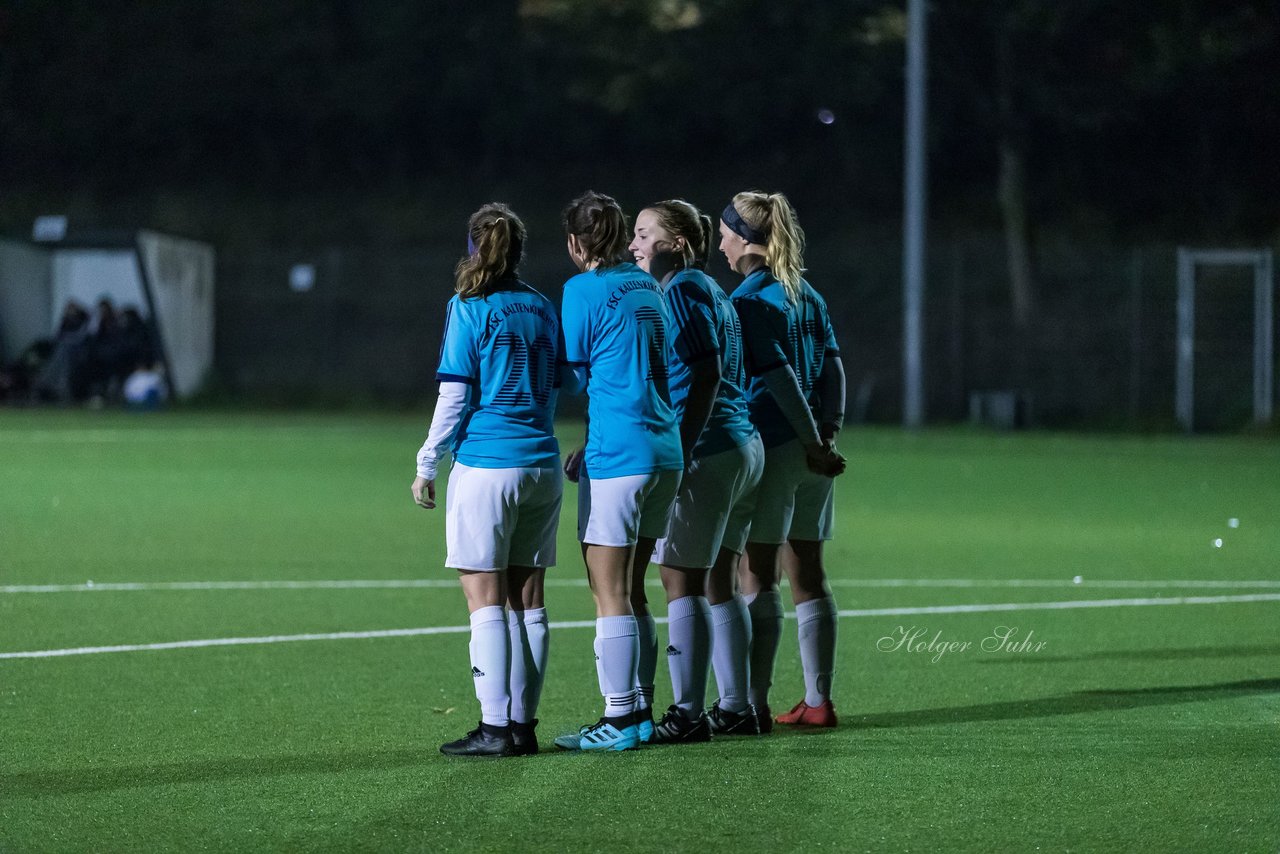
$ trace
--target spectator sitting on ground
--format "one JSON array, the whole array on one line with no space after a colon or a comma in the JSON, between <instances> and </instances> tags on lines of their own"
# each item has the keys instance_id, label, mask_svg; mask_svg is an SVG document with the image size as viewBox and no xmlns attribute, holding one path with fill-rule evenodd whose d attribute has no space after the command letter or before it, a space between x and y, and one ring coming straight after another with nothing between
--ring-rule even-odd
<instances>
[{"instance_id":1,"label":"spectator sitting on ground","mask_svg":"<svg viewBox=\"0 0 1280 854\"><path fill-rule=\"evenodd\" d=\"M157 360L150 324L141 314L137 306L125 306L120 315L120 334L123 352L122 357L117 367L117 373L121 382L141 364L152 364Z\"/></svg>"},{"instance_id":2,"label":"spectator sitting on ground","mask_svg":"<svg viewBox=\"0 0 1280 854\"><path fill-rule=\"evenodd\" d=\"M3 377L0 381L0 400L17 403L30 402L34 394L33 384L53 354L55 347L54 341L49 338L40 338L28 345L13 362L5 366L0 373Z\"/></svg>"},{"instance_id":3,"label":"spectator sitting on ground","mask_svg":"<svg viewBox=\"0 0 1280 854\"><path fill-rule=\"evenodd\" d=\"M65 306L52 342L49 356L34 376L32 383L33 396L41 400L64 401L73 399L73 380L82 370L82 365L86 357L86 343L89 336L89 315L85 307L75 300L68 300Z\"/></svg>"},{"instance_id":4,"label":"spectator sitting on ground","mask_svg":"<svg viewBox=\"0 0 1280 854\"><path fill-rule=\"evenodd\" d=\"M73 395L77 400L86 397L99 405L106 400L114 398L119 394L120 384L134 366L126 351L127 344L121 322L113 304L109 297L104 296L99 299L93 325L93 334L89 341L87 358L82 366L83 371L72 384Z\"/></svg>"}]
</instances>

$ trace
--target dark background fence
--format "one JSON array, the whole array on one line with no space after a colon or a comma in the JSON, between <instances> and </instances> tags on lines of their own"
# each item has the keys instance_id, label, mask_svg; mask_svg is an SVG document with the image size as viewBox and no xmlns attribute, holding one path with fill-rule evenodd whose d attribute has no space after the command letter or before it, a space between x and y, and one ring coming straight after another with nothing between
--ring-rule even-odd
<instances>
[{"instance_id":1,"label":"dark background fence","mask_svg":"<svg viewBox=\"0 0 1280 854\"><path fill-rule=\"evenodd\" d=\"M847 355L853 414L878 422L898 421L901 395L901 220L907 7L883 0L495 0L425 3L415 0L84 4L73 0L0 4L0 234L25 236L39 214L66 213L74 229L153 229L210 243L219 257L216 388L235 400L414 403L430 397L440 318L466 215L482 202L501 198L526 216L532 236L525 274L554 298L569 273L554 211L588 186L616 195L626 209L681 193L714 211L748 186L789 194L808 233L813 283L830 299ZM1279 247L1280 6L1272 0L1154 0L1144 3L1064 3L1059 0L929 0L929 276L925 362L929 419L964 420L977 392L992 416L1050 426L1165 427L1173 422L1174 246ZM1195 422L1206 428L1234 428L1249 421L1252 317L1246 275L1205 270L1199 302ZM314 263L317 287L306 295L289 292L289 268ZM1020 285L1016 324L1009 283Z\"/></svg>"},{"instance_id":2,"label":"dark background fence","mask_svg":"<svg viewBox=\"0 0 1280 854\"><path fill-rule=\"evenodd\" d=\"M1067 240L1043 241L1035 252L1036 313L1029 328L1017 329L1011 315L1005 247L999 234L938 235L931 241L926 316L926 382L929 419L956 422L970 417L975 394L1004 390L1017 394L1019 425L1161 428L1173 425L1176 283L1174 246L1115 247L1078 245ZM413 404L431 400L445 303L452 293L451 273L458 247L442 243L414 248L333 247L321 250L250 250L220 255L217 308L217 385L237 397L290 403L339 402ZM873 422L895 422L901 417L901 243L895 228L888 226L811 239L808 255L809 278L828 300L841 341L848 376L850 416ZM1253 320L1249 271L1205 270L1200 275L1197 299L1197 423L1211 428L1241 428L1250 418ZM574 273L556 240L532 244L522 271L525 278L558 302L562 280ZM315 288L302 294L289 290L289 270L300 262L316 266ZM710 270L727 290L739 281L720 261Z\"/></svg>"}]
</instances>

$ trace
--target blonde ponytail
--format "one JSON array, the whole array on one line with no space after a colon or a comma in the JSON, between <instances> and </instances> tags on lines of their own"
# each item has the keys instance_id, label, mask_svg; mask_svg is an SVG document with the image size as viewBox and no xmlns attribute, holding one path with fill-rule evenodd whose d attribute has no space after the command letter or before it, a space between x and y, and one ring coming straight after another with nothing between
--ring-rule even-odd
<instances>
[{"instance_id":1,"label":"blonde ponytail","mask_svg":"<svg viewBox=\"0 0 1280 854\"><path fill-rule=\"evenodd\" d=\"M794 303L800 298L802 276L805 271L803 259L805 236L792 206L782 193L767 194L757 191L746 191L735 196L732 204L746 223L754 230L766 235L765 250L765 262L782 285L790 300Z\"/></svg>"}]
</instances>

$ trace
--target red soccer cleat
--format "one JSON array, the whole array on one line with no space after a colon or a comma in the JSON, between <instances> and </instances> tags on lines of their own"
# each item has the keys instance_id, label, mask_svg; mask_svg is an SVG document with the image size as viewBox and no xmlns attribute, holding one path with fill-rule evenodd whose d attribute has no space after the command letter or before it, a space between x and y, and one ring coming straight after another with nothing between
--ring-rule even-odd
<instances>
[{"instance_id":1,"label":"red soccer cleat","mask_svg":"<svg viewBox=\"0 0 1280 854\"><path fill-rule=\"evenodd\" d=\"M776 722L785 725L820 727L836 727L838 722L832 702L828 699L818 706L808 706L803 700L797 704L788 712L776 716Z\"/></svg>"}]
</instances>

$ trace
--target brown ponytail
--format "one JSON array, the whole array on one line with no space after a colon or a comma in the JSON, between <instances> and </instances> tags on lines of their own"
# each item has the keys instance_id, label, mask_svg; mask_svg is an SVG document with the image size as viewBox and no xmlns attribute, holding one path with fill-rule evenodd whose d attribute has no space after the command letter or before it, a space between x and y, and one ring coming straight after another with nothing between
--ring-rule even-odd
<instances>
[{"instance_id":1,"label":"brown ponytail","mask_svg":"<svg viewBox=\"0 0 1280 854\"><path fill-rule=\"evenodd\" d=\"M711 217L704 213L699 213L699 223L701 227L703 240L701 246L697 251L694 266L700 269L705 270L710 258L712 242L712 235L716 233L714 223Z\"/></svg>"},{"instance_id":2,"label":"brown ponytail","mask_svg":"<svg viewBox=\"0 0 1280 854\"><path fill-rule=\"evenodd\" d=\"M676 199L659 202L649 206L645 209L653 211L661 228L674 238L683 236L685 243L683 254L684 267L704 270L709 258L713 225L710 217L702 213L692 204L683 200Z\"/></svg>"},{"instance_id":3,"label":"brown ponytail","mask_svg":"<svg viewBox=\"0 0 1280 854\"><path fill-rule=\"evenodd\" d=\"M629 242L629 223L618 202L609 196L592 191L588 191L571 202L564 210L562 218L566 234L576 237L584 252L588 263L596 263L601 267L612 267L628 259L626 248Z\"/></svg>"},{"instance_id":4,"label":"brown ponytail","mask_svg":"<svg viewBox=\"0 0 1280 854\"><path fill-rule=\"evenodd\" d=\"M527 236L524 224L510 208L501 203L485 204L471 216L468 225L468 235L474 248L473 252L459 262L455 271L455 291L465 299L486 296L493 283L503 278L516 276L523 253L523 244Z\"/></svg>"}]
</instances>

